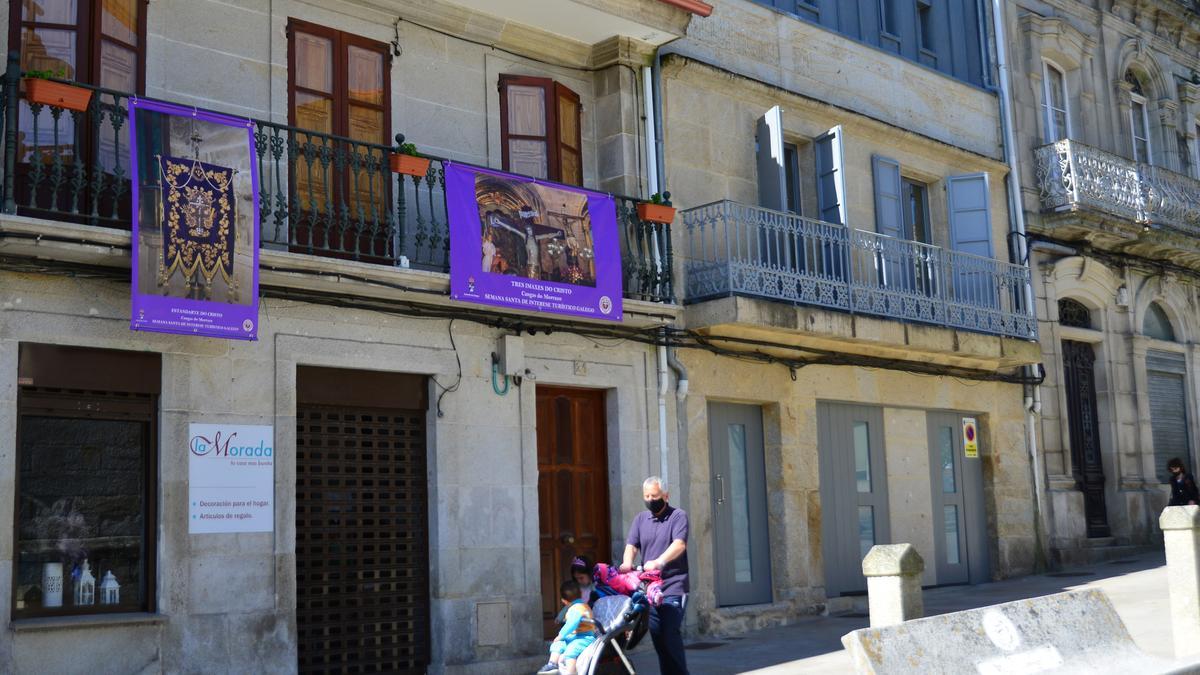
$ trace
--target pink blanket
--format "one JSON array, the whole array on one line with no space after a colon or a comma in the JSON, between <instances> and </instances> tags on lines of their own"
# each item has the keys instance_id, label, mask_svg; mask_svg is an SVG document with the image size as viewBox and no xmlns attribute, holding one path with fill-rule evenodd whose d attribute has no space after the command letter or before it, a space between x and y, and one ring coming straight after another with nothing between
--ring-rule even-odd
<instances>
[{"instance_id":1,"label":"pink blanket","mask_svg":"<svg viewBox=\"0 0 1200 675\"><path fill-rule=\"evenodd\" d=\"M645 593L649 602L652 606L659 606L663 599L661 574L658 570L650 571L620 573L618 568L602 563L595 565L593 577L596 583L607 585L622 595L632 595L644 581L647 585Z\"/></svg>"}]
</instances>

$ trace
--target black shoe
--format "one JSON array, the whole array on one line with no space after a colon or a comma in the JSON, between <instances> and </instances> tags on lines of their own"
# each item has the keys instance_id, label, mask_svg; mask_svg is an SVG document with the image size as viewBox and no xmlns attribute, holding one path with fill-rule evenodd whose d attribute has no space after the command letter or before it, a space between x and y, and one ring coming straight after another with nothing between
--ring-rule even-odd
<instances>
[{"instance_id":1,"label":"black shoe","mask_svg":"<svg viewBox=\"0 0 1200 675\"><path fill-rule=\"evenodd\" d=\"M557 675L559 671L558 665L552 662L548 662L548 663L537 671L537 675Z\"/></svg>"}]
</instances>

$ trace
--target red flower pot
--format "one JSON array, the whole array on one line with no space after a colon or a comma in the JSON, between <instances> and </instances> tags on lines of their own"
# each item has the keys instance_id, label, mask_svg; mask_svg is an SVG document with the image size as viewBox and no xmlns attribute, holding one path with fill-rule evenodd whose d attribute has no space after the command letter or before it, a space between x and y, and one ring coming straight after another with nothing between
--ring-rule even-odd
<instances>
[{"instance_id":1,"label":"red flower pot","mask_svg":"<svg viewBox=\"0 0 1200 675\"><path fill-rule=\"evenodd\" d=\"M637 212L640 219L647 222L652 222L665 224L669 224L673 222L676 211L674 207L646 202L642 202L637 205Z\"/></svg>"},{"instance_id":2,"label":"red flower pot","mask_svg":"<svg viewBox=\"0 0 1200 675\"><path fill-rule=\"evenodd\" d=\"M78 111L86 111L92 95L92 90L85 88L39 78L25 78L26 98L30 103L36 103Z\"/></svg>"},{"instance_id":3,"label":"red flower pot","mask_svg":"<svg viewBox=\"0 0 1200 675\"><path fill-rule=\"evenodd\" d=\"M411 155L393 153L390 159L392 172L418 177L426 177L431 161L430 159Z\"/></svg>"}]
</instances>

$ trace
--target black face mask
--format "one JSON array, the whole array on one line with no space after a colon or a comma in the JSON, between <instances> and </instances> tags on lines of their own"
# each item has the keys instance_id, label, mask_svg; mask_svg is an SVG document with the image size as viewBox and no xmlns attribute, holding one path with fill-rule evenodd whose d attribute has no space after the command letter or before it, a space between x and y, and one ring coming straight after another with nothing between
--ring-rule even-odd
<instances>
[{"instance_id":1,"label":"black face mask","mask_svg":"<svg viewBox=\"0 0 1200 675\"><path fill-rule=\"evenodd\" d=\"M649 500L645 500L644 503L646 507L651 513L656 515L664 509L666 504L665 500L660 498L661 499Z\"/></svg>"}]
</instances>

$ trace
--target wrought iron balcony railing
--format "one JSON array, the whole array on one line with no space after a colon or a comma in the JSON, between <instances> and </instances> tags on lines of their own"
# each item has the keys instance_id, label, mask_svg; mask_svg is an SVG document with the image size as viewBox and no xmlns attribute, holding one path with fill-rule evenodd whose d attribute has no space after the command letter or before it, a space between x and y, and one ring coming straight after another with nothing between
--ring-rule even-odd
<instances>
[{"instance_id":1,"label":"wrought iron balcony railing","mask_svg":"<svg viewBox=\"0 0 1200 675\"><path fill-rule=\"evenodd\" d=\"M1036 171L1042 209L1049 211L1071 208L1081 208L1099 211L1140 224L1157 224L1200 236L1200 181L1154 166L1136 162L1072 140L1063 140L1035 149Z\"/></svg>"},{"instance_id":2,"label":"wrought iron balcony railing","mask_svg":"<svg viewBox=\"0 0 1200 675\"><path fill-rule=\"evenodd\" d=\"M312 131L268 121L253 120L259 176L260 240L262 246L322 256L448 273L450 242L444 188L444 160L433 157L426 176L414 177L390 172L389 157L397 148ZM0 100L4 119L3 210L47 219L126 229L131 227L131 181L128 156L129 141L128 95L94 86L91 101L85 112L26 102L20 90L20 70L10 61ZM652 302L673 302L670 226L639 220L636 199L616 195L617 219L621 234L625 297Z\"/></svg>"},{"instance_id":3,"label":"wrought iron balcony railing","mask_svg":"<svg viewBox=\"0 0 1200 675\"><path fill-rule=\"evenodd\" d=\"M1026 300L1030 276L1026 267L986 258L729 201L721 201L684 211L682 217L687 239L684 266L687 303L737 294L849 312L1026 339L1036 339L1036 319Z\"/></svg>"}]
</instances>

